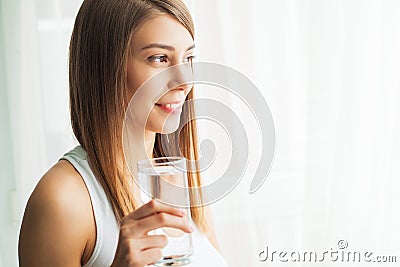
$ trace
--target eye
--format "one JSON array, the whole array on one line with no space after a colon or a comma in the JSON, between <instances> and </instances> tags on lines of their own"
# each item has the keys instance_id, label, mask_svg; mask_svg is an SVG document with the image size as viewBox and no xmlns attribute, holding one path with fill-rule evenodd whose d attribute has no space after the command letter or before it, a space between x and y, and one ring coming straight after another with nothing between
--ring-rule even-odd
<instances>
[{"instance_id":1,"label":"eye","mask_svg":"<svg viewBox=\"0 0 400 267\"><path fill-rule=\"evenodd\" d=\"M186 62L191 62L197 57L194 55L190 55L192 56L188 56L186 59Z\"/></svg>"},{"instance_id":2,"label":"eye","mask_svg":"<svg viewBox=\"0 0 400 267\"><path fill-rule=\"evenodd\" d=\"M148 60L153 62L160 63L166 62L167 57L164 55L154 55L156 56L152 56L148 57Z\"/></svg>"}]
</instances>

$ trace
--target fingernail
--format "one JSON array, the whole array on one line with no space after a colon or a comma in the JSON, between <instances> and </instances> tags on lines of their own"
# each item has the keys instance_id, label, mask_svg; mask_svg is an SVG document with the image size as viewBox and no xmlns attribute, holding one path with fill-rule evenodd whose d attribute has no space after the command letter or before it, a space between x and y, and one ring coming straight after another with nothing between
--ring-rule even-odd
<instances>
[{"instance_id":1,"label":"fingernail","mask_svg":"<svg viewBox=\"0 0 400 267\"><path fill-rule=\"evenodd\" d=\"M193 227L191 226L189 226L189 231L192 232L193 232Z\"/></svg>"}]
</instances>

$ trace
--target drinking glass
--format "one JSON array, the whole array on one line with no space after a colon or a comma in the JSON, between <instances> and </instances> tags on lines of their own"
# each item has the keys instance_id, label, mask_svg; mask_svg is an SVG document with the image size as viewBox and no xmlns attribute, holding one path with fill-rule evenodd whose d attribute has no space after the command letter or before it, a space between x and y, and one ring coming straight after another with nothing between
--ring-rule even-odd
<instances>
[{"instance_id":1,"label":"drinking glass","mask_svg":"<svg viewBox=\"0 0 400 267\"><path fill-rule=\"evenodd\" d=\"M178 207L186 212L187 219L190 223L190 201L188 187L186 163L187 159L183 157L161 157L150 159L142 160L137 163L138 171L138 180L141 193L141 200L143 204L154 198L167 205ZM157 235L162 234L166 235L168 239L168 245L162 249L163 258L153 265L158 266L180 266L185 265L191 262L191 255L193 254L192 235L179 229L167 227L162 227L148 233Z\"/></svg>"}]
</instances>

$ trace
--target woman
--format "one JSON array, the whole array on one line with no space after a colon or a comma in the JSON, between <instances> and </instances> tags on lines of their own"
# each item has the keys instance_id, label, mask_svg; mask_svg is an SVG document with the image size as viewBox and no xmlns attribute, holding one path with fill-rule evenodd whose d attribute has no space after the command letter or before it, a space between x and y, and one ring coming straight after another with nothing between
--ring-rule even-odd
<instances>
[{"instance_id":1,"label":"woman","mask_svg":"<svg viewBox=\"0 0 400 267\"><path fill-rule=\"evenodd\" d=\"M209 211L206 207L191 208L193 223L187 221L180 210L153 201L138 207L138 190L124 163L122 137L124 114L130 99L143 82L155 74L169 67L183 63L192 62L194 45L194 29L192 19L185 5L179 0L84 0L76 19L70 45L70 97L71 119L74 133L80 145L69 152L43 176L29 199L20 232L19 253L20 266L145 266L156 262L162 257L161 250L167 243L165 236L151 236L146 234L150 230L166 226L192 232L194 241L194 260L192 266L226 266L218 251ZM198 157L195 121L191 121L178 133L163 134L163 123L168 116L167 108L171 109L170 102L189 100L193 98L193 86L183 85L169 89L152 108L145 130L146 153L155 157L166 155L161 144L166 137L172 146L178 145L185 157L194 160ZM190 186L201 186L199 172L189 172L188 177ZM193 117L193 106L185 105L179 113L181 117ZM137 160L145 157L138 149Z\"/></svg>"}]
</instances>

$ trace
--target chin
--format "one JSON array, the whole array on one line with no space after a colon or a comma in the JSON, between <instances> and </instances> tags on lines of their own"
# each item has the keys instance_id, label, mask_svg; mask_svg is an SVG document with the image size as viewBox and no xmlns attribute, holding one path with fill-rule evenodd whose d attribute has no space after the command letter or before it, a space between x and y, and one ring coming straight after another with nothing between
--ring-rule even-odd
<instances>
[{"instance_id":1,"label":"chin","mask_svg":"<svg viewBox=\"0 0 400 267\"><path fill-rule=\"evenodd\" d=\"M166 125L165 123L161 129L160 133L163 134L169 134L173 133L178 130L179 126L179 121L175 122L167 122Z\"/></svg>"},{"instance_id":2,"label":"chin","mask_svg":"<svg viewBox=\"0 0 400 267\"><path fill-rule=\"evenodd\" d=\"M173 133L178 130L180 121L180 118L173 118L169 117L165 122L165 123L162 122L153 124L153 123L146 125L149 127L147 127L150 131L162 134L169 134Z\"/></svg>"}]
</instances>

